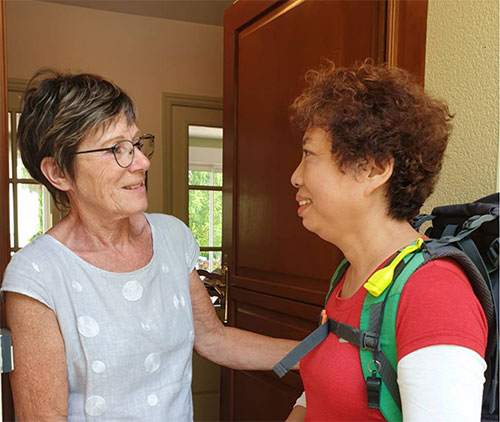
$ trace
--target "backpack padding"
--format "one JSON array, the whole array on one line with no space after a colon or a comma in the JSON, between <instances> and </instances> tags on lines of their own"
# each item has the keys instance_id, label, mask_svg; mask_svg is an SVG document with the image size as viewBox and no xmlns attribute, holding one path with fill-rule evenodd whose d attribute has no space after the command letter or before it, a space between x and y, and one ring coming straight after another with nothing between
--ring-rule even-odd
<instances>
[{"instance_id":1,"label":"backpack padding","mask_svg":"<svg viewBox=\"0 0 500 422\"><path fill-rule=\"evenodd\" d=\"M450 205L435 207L432 212L432 215L437 216L459 216L467 218L476 215L490 214L498 216L499 214L499 193L495 193L470 203Z\"/></svg>"},{"instance_id":2,"label":"backpack padding","mask_svg":"<svg viewBox=\"0 0 500 422\"><path fill-rule=\"evenodd\" d=\"M423 251L425 261L428 262L436 259L447 258L454 259L464 270L470 282L472 288L483 308L488 326L488 344L486 354L489 359L494 351L498 338L496 316L495 307L493 302L492 293L487 283L477 268L469 257L464 253L460 251L455 247L450 245L440 243L434 240L426 241L426 247Z\"/></svg>"}]
</instances>

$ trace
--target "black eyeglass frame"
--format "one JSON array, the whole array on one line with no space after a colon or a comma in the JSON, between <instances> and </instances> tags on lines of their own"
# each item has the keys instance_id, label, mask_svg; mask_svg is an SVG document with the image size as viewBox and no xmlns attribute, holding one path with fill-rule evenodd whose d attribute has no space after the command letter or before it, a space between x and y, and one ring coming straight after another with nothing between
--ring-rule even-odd
<instances>
[{"instance_id":1,"label":"black eyeglass frame","mask_svg":"<svg viewBox=\"0 0 500 422\"><path fill-rule=\"evenodd\" d=\"M133 163L135 152L135 148L142 150L138 147L143 140L151 140L153 149L151 153L146 157L149 159L151 158L154 152L154 146L155 136L151 134L146 134L138 137L135 143L130 140L126 139L122 140L118 142L114 145L110 147L90 150L80 151L74 153L75 155L80 154L90 153L97 152L111 151L112 152L116 162L121 168L128 168ZM118 144L119 144L125 141L131 143L133 147L132 150L133 155L130 163L126 166L122 166L119 162L116 156L115 152Z\"/></svg>"}]
</instances>

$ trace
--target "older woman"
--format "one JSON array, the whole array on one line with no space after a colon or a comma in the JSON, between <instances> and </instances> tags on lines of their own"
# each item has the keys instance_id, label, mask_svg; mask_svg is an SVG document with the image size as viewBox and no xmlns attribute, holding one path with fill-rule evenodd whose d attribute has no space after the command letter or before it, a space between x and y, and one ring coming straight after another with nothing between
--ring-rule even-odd
<instances>
[{"instance_id":1,"label":"older woman","mask_svg":"<svg viewBox=\"0 0 500 422\"><path fill-rule=\"evenodd\" d=\"M17 420L190 421L193 417L191 391L191 359L193 346L202 356L234 368L269 369L295 342L275 340L223 326L217 318L205 289L194 268L199 254L198 245L187 227L174 217L156 214L145 214L147 203L145 177L154 149L154 135L142 135L136 124L136 111L130 97L114 84L95 75L83 74L74 75L41 70L31 81L24 97L24 107L18 130L18 139L23 161L32 176L47 187L58 204L69 207L69 213L51 229L14 255L6 271L2 289L6 294L7 323L12 332L16 367L11 377Z\"/></svg>"},{"instance_id":2,"label":"older woman","mask_svg":"<svg viewBox=\"0 0 500 422\"><path fill-rule=\"evenodd\" d=\"M444 104L429 97L403 70L366 63L350 68L338 68L331 64L307 74L308 87L295 101L292 107L294 120L304 132L302 159L290 180L297 190L298 214L306 228L339 248L350 264L331 295L325 308L328 318L359 328L363 304L368 292L364 285L370 277L400 251L421 237L409 223L432 192L441 166L450 131L450 114ZM397 352L397 380L401 396L403 420L408 421L471 421L480 419L487 327L483 311L461 267L452 260L436 260L422 266L409 277L400 297L395 329ZM331 421L366 421L385 420L381 411L367 405L367 389L358 347L332 334L301 361L300 368L305 388L305 401L299 401L288 420Z\"/></svg>"}]
</instances>

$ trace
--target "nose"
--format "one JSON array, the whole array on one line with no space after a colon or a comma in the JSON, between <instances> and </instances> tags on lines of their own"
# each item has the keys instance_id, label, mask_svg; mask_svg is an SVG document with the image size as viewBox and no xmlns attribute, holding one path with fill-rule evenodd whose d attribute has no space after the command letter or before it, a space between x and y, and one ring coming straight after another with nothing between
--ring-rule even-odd
<instances>
[{"instance_id":1,"label":"nose","mask_svg":"<svg viewBox=\"0 0 500 422\"><path fill-rule=\"evenodd\" d=\"M147 171L149 169L150 165L150 161L139 148L135 147L134 148L134 154L133 161L130 167L128 168L132 169L132 171L140 169L141 170Z\"/></svg>"},{"instance_id":2,"label":"nose","mask_svg":"<svg viewBox=\"0 0 500 422\"><path fill-rule=\"evenodd\" d=\"M302 184L303 170L302 168L303 162L302 159L293 173L292 172L291 179L291 183L295 188L299 188Z\"/></svg>"}]
</instances>

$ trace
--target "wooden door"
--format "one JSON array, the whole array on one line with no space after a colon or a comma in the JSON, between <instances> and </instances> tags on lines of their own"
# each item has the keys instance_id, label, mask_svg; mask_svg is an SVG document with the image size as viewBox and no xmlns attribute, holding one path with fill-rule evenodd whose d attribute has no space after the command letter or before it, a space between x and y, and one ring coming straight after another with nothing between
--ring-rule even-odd
<instances>
[{"instance_id":1,"label":"wooden door","mask_svg":"<svg viewBox=\"0 0 500 422\"><path fill-rule=\"evenodd\" d=\"M8 137L7 114L7 78L5 26L5 0L0 0L0 60L1 64L0 69L0 275L3 279L3 273L10 259L9 220L8 168ZM14 421L14 416L13 401L7 374L1 374L1 391L0 395L2 408L0 413L3 421ZM1 327L5 327L5 314L2 306L1 317Z\"/></svg>"},{"instance_id":2,"label":"wooden door","mask_svg":"<svg viewBox=\"0 0 500 422\"><path fill-rule=\"evenodd\" d=\"M289 123L289 105L305 86L304 74L307 69L319 66L322 56L332 59L339 65L348 65L369 57L378 62L388 61L411 70L423 80L423 60L425 56L425 37L426 1L336 0L239 1L226 11L224 23L224 241L223 248L228 257L229 275L229 324L271 336L301 339L315 328L332 273L341 258L340 251L304 229L296 213L295 190L290 183L290 177L301 156L301 134L293 131ZM284 420L302 389L299 374L292 372L280 380L271 372L257 372L224 370L222 376L221 399L222 420Z\"/></svg>"}]
</instances>

